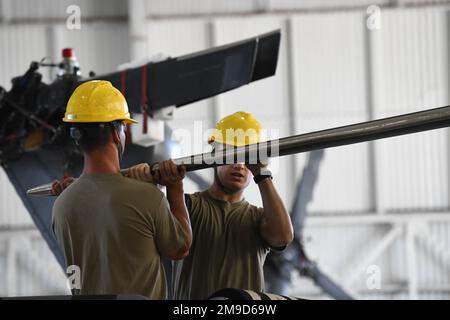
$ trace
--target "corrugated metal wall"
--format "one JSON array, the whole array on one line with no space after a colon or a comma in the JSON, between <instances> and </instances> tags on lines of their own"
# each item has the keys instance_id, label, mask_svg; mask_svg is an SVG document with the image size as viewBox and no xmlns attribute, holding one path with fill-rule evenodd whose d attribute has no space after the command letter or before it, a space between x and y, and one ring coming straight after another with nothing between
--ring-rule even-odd
<instances>
[{"instance_id":1,"label":"corrugated metal wall","mask_svg":"<svg viewBox=\"0 0 450 320\"><path fill-rule=\"evenodd\" d=\"M1 86L8 90L11 88L11 78L25 72L28 68L31 61L39 60L48 55L48 44L44 26L32 25L27 24L25 25L12 26L6 25L0 25L0 40L2 44L0 48L0 61L8 61L8 63L2 63L2 71L0 75Z\"/></svg>"},{"instance_id":2,"label":"corrugated metal wall","mask_svg":"<svg viewBox=\"0 0 450 320\"><path fill-rule=\"evenodd\" d=\"M286 48L286 37L283 36L279 56L279 63L276 76L221 95L217 99L217 120L228 114L237 111L251 112L263 125L267 132L266 136L270 139L286 136L290 134L290 114L287 91ZM250 37L276 29L285 29L285 22L281 17L265 16L264 17L240 18L224 18L215 20L214 25L215 44L218 45ZM291 184L289 170L284 170L290 167L290 158L279 158L272 161L272 170L275 178L278 182L279 191L288 199L290 198L289 192ZM246 198L254 203L262 204L257 186L252 183L246 193Z\"/></svg>"},{"instance_id":3,"label":"corrugated metal wall","mask_svg":"<svg viewBox=\"0 0 450 320\"><path fill-rule=\"evenodd\" d=\"M367 16L365 11L300 14L288 16L274 16L222 17L206 20L200 19L177 21L171 34L175 44L170 45L171 50L180 52L191 47L183 44L187 33L194 38L209 38L212 44L221 44L278 28L283 30L280 64L275 77L241 89L221 95L203 107L214 107L213 119L243 108L254 113L267 128L280 128L280 136L311 131L448 104L447 8L440 7L429 9L382 9L381 30L366 29ZM352 214L374 216L391 212L421 212L448 211L448 134L446 129L383 141L327 150L312 204L309 208L312 216L346 216ZM433 234L442 251L434 252L419 239L414 240L415 257L409 257L407 238L408 224L404 222L398 230L390 222L376 224L357 224L338 226L326 223L307 228L307 247L312 256L327 273L344 284L351 279L350 292L363 299L384 298L450 298L450 284L448 280L448 261L442 261L450 247L448 223L434 223L440 225L439 232L435 231L436 226L431 224L426 238ZM291 177L293 171L299 175L306 157L300 154L294 164L288 159L281 159L275 180L283 199L290 205L295 184ZM383 291L377 293L366 288L366 266L361 265L385 237L391 234L394 239L372 263L380 267ZM309 281L303 278L294 283L292 292L304 296L328 298ZM254 203L261 203L257 188L251 186L246 194L247 199ZM176 127L189 128L192 118L186 114L187 121L177 116ZM409 282L414 271L417 283L417 295ZM150 27L167 25L173 22L150 21ZM201 116L206 122L211 123L211 109ZM178 23L187 29L177 36ZM294 93L290 98L289 82L292 78ZM197 31L196 35L192 35L192 27ZM279 1L270 4L282 6ZM285 63L292 63L288 70ZM353 280L356 271L359 275Z\"/></svg>"},{"instance_id":4,"label":"corrugated metal wall","mask_svg":"<svg viewBox=\"0 0 450 320\"><path fill-rule=\"evenodd\" d=\"M295 16L292 20L292 32L295 93L295 106L298 120L297 132L309 132L368 120L364 42L364 15L360 13L328 13ZM372 206L368 153L368 143L326 150L313 202L310 207L311 211L335 213L341 211L368 211ZM304 156L298 156L300 168Z\"/></svg>"},{"instance_id":5,"label":"corrugated metal wall","mask_svg":"<svg viewBox=\"0 0 450 320\"><path fill-rule=\"evenodd\" d=\"M242 0L215 1L203 0L154 0L146 2L146 12L148 16L159 15L184 15L199 14L222 13L243 13L254 12L257 7L258 9L258 0L240 1Z\"/></svg>"},{"instance_id":6,"label":"corrugated metal wall","mask_svg":"<svg viewBox=\"0 0 450 320\"><path fill-rule=\"evenodd\" d=\"M29 20L38 21L44 19L64 19L68 17L67 8L72 5L80 6L81 10L81 18L102 18L121 17L126 18L127 14L127 2L119 0L97 0L93 1L87 0L42 0L38 1L30 0L1 0L2 18L8 20Z\"/></svg>"},{"instance_id":7,"label":"corrugated metal wall","mask_svg":"<svg viewBox=\"0 0 450 320\"><path fill-rule=\"evenodd\" d=\"M150 17L158 17L192 16L196 16L212 14L228 15L232 14L269 13L272 11L279 12L293 11L293 10L306 12L313 11L345 10L359 8L364 8L373 5L388 7L393 5L402 6L413 6L436 5L448 4L450 0L345 0L248 0L244 1L236 0L219 1L201 0L150 0L145 2L146 14Z\"/></svg>"},{"instance_id":8,"label":"corrugated metal wall","mask_svg":"<svg viewBox=\"0 0 450 320\"><path fill-rule=\"evenodd\" d=\"M357 297L361 299L410 299L408 292L409 284L408 273L407 233L408 223L405 218L405 222L392 225L387 223L371 223L357 222L333 225L332 223L325 225L309 223L306 232L305 243L307 252L322 270ZM420 237L420 231L414 240L416 258L415 263L419 299L449 299L450 279L449 249L450 222L430 221L419 219L419 228L424 228L424 237ZM290 294L295 295L328 298L318 288L314 287L311 281L304 278L294 280ZM399 231L390 245L374 259L366 264L363 263L389 232L399 227ZM369 276L368 267L373 265L379 267L380 272L381 290L371 290L365 285ZM330 247L336 254L330 254ZM347 284L351 280L351 287ZM355 273L359 276L354 277Z\"/></svg>"}]
</instances>

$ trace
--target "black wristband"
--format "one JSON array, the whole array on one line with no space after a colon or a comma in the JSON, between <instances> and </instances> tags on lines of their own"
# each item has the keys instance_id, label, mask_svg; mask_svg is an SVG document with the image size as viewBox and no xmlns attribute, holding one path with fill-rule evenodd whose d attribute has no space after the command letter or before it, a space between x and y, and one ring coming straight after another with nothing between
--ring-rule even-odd
<instances>
[{"instance_id":1,"label":"black wristband","mask_svg":"<svg viewBox=\"0 0 450 320\"><path fill-rule=\"evenodd\" d=\"M273 178L271 174L259 174L255 176L254 177L253 179L256 184L257 184L264 180L265 179L270 178L272 180Z\"/></svg>"}]
</instances>

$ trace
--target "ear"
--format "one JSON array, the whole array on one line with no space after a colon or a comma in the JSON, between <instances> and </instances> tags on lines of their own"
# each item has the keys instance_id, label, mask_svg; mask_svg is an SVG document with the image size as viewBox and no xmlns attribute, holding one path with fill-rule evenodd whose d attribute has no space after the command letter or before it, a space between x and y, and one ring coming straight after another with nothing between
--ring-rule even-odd
<instances>
[{"instance_id":1,"label":"ear","mask_svg":"<svg viewBox=\"0 0 450 320\"><path fill-rule=\"evenodd\" d=\"M111 128L112 134L112 138L115 145L117 145L120 141L120 137L118 132L117 131L114 127Z\"/></svg>"}]
</instances>

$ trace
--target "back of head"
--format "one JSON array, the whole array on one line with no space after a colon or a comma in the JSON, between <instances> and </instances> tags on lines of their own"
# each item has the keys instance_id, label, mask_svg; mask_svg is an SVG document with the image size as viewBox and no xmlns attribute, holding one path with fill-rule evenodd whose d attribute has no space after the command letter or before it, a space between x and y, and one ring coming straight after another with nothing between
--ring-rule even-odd
<instances>
[{"instance_id":1,"label":"back of head","mask_svg":"<svg viewBox=\"0 0 450 320\"><path fill-rule=\"evenodd\" d=\"M119 132L121 124L138 123L131 118L125 98L109 81L97 80L92 80L83 83L77 87L69 99L63 121L72 124L70 135L84 151L91 151L96 148L100 148L108 143L113 129Z\"/></svg>"}]
</instances>

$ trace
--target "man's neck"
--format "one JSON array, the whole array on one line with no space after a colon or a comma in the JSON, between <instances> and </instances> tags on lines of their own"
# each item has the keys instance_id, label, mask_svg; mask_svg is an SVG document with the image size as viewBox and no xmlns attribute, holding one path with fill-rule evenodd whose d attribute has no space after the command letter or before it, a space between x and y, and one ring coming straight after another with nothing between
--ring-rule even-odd
<instances>
[{"instance_id":1,"label":"man's neck","mask_svg":"<svg viewBox=\"0 0 450 320\"><path fill-rule=\"evenodd\" d=\"M118 158L117 149L109 147L105 147L100 150L95 150L91 152L84 154L84 165L83 174L92 174L101 173L105 174L114 173L118 173L120 170L120 166Z\"/></svg>"},{"instance_id":2,"label":"man's neck","mask_svg":"<svg viewBox=\"0 0 450 320\"><path fill-rule=\"evenodd\" d=\"M214 183L208 190L209 193L213 198L231 203L241 202L244 198L243 190L238 191L233 193L227 193L223 191L219 185L215 182Z\"/></svg>"}]
</instances>

